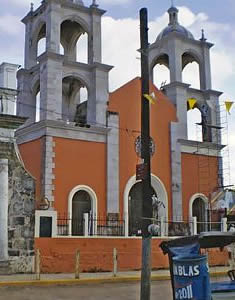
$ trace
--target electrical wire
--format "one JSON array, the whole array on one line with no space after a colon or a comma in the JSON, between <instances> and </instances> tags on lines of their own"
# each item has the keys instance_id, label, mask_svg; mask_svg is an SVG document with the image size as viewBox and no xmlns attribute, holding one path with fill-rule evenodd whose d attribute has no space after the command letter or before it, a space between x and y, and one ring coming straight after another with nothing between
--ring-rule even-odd
<instances>
[{"instance_id":1,"label":"electrical wire","mask_svg":"<svg viewBox=\"0 0 235 300\"><path fill-rule=\"evenodd\" d=\"M90 125L102 127L111 128L121 130L128 132L131 132L132 134L136 133L140 134L141 132L140 130L123 127L115 126L104 126L104 124L97 122L89 122L88 126L89 125ZM39 108L39 111L42 111L52 113L57 115L61 117L67 117L71 116L69 114L61 113L58 112L54 110L51 110L43 108ZM36 105L26 103L18 101L17 102L14 100L8 98L8 100L18 104L24 106L30 107L35 109L36 107Z\"/></svg>"}]
</instances>

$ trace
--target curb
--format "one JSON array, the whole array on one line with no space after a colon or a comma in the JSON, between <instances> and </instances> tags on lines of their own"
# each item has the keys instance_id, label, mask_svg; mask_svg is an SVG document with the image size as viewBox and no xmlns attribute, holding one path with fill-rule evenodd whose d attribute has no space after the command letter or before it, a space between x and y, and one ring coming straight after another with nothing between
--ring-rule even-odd
<instances>
[{"instance_id":1,"label":"curb","mask_svg":"<svg viewBox=\"0 0 235 300\"><path fill-rule=\"evenodd\" d=\"M117 276L115 277L108 277L92 278L70 279L59 279L51 280L47 279L39 280L34 279L36 280L8 281L0 282L0 287L29 286L43 286L64 285L77 285L99 283L115 283L127 282L140 281L140 276ZM152 281L159 281L170 280L170 275L152 275L151 278ZM225 276L228 274L225 272L213 272L215 273L210 273L210 277L220 277Z\"/></svg>"},{"instance_id":2,"label":"curb","mask_svg":"<svg viewBox=\"0 0 235 300\"><path fill-rule=\"evenodd\" d=\"M118 276L116 277L109 277L91 278L71 279L67 279L43 280L36 280L8 281L0 282L0 287L17 286L42 286L63 285L76 285L100 283L114 283L127 282L140 281L140 276ZM164 280L168 280L171 279L169 275L153 275L150 279L154 281L158 280L160 281Z\"/></svg>"}]
</instances>

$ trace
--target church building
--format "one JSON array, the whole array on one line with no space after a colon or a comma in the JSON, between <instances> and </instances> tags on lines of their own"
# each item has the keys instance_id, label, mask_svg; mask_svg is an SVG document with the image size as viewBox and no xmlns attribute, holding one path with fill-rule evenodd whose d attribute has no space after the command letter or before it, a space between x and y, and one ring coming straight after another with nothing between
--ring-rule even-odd
<instances>
[{"instance_id":1,"label":"church building","mask_svg":"<svg viewBox=\"0 0 235 300\"><path fill-rule=\"evenodd\" d=\"M102 62L101 35L101 19L105 11L99 8L95 1L87 8L81 0L44 0L36 10L32 8L22 21L25 25L25 65L17 73L18 84L17 115L28 119L16 132L17 141L26 169L36 178L36 237L47 236L59 237L61 235L76 239L85 236L115 235L115 230L110 232L110 226L115 223L119 229L118 235L127 238L138 236L140 232L139 223L142 212L142 202L140 190L140 181L136 179L136 167L140 162L141 100L141 78L135 78L109 94L109 72L113 67ZM178 21L178 8L172 7L168 10L169 24L160 33L156 33L156 41L149 46L150 93L155 94L155 102L150 109L151 159L151 178L153 198L157 199L154 208L154 216L161 225L160 236L172 235L193 234L191 222L194 216L200 222L197 231L205 230L211 198L219 192L223 185L221 150L225 147L221 144L220 123L218 109L220 92L211 88L210 48L214 45L206 41L203 33L199 41ZM198 109L201 115L201 141L190 140L187 133L188 113L189 109ZM192 88L182 80L182 73L185 67L194 61L199 65L200 89ZM159 89L153 84L153 69L158 64L166 66L170 74L170 82ZM78 42L83 36L87 36L87 63L79 62ZM43 231L40 218L52 216L52 230L49 234ZM39 55L38 48L41 39L45 39L45 48L43 53Z\"/></svg>"}]
</instances>

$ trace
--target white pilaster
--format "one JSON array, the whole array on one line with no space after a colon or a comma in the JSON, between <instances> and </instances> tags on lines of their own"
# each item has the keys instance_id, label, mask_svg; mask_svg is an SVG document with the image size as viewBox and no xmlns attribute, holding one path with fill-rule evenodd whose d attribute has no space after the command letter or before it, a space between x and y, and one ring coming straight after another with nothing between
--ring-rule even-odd
<instances>
[{"instance_id":1,"label":"white pilaster","mask_svg":"<svg viewBox=\"0 0 235 300\"><path fill-rule=\"evenodd\" d=\"M95 7L91 7L91 33L89 37L88 54L88 60L90 64L96 62L101 63L101 18L100 14L97 14L97 11Z\"/></svg>"},{"instance_id":2,"label":"white pilaster","mask_svg":"<svg viewBox=\"0 0 235 300\"><path fill-rule=\"evenodd\" d=\"M8 159L0 159L0 261L7 261L8 259Z\"/></svg>"},{"instance_id":3,"label":"white pilaster","mask_svg":"<svg viewBox=\"0 0 235 300\"><path fill-rule=\"evenodd\" d=\"M113 113L109 113L108 120L108 125L110 129L107 136L107 209L108 213L119 213L119 116Z\"/></svg>"}]
</instances>

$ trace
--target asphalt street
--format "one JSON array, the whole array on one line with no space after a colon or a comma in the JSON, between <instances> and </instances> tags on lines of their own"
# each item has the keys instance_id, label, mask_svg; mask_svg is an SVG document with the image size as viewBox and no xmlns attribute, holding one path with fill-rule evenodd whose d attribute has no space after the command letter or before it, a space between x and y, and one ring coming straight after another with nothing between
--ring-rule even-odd
<instances>
[{"instance_id":1,"label":"asphalt street","mask_svg":"<svg viewBox=\"0 0 235 300\"><path fill-rule=\"evenodd\" d=\"M10 299L19 300L73 300L77 299L86 300L102 300L106 299L119 300L121 299L126 300L139 300L140 296L140 282L129 282L127 283L106 283L90 284L67 286L44 286L32 287L28 286L18 287L0 287L0 300L6 300ZM171 290L170 281L153 281L151 288L151 300L160 299L158 300L172 300L172 294Z\"/></svg>"}]
</instances>

